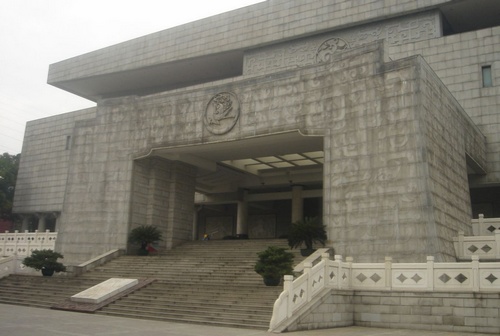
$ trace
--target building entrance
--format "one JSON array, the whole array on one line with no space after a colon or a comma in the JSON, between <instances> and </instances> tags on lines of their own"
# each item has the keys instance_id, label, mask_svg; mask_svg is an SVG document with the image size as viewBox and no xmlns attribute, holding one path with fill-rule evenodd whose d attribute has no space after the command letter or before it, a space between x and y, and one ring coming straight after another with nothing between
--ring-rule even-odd
<instances>
[{"instance_id":1,"label":"building entrance","mask_svg":"<svg viewBox=\"0 0 500 336\"><path fill-rule=\"evenodd\" d=\"M153 149L148 157L140 160L152 160L156 162L156 175L148 179L164 177L161 166L167 167L171 162L179 162L196 170L193 187L194 191L194 221L192 239L201 239L207 233L214 239L221 239L242 236L252 238L274 238L285 237L292 222L299 220L306 216L322 216L323 147L323 138L319 136L305 136L296 131L261 137L256 137L243 140L178 148L160 149ZM157 202L155 207L161 207L162 202ZM161 226L160 222L154 225Z\"/></svg>"}]
</instances>

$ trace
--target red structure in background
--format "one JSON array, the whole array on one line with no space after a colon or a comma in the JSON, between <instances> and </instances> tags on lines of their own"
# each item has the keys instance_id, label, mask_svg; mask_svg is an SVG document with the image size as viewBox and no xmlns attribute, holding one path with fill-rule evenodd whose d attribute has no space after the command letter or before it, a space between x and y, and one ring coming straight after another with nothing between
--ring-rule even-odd
<instances>
[{"instance_id":1,"label":"red structure in background","mask_svg":"<svg viewBox=\"0 0 500 336\"><path fill-rule=\"evenodd\" d=\"M0 233L3 233L7 231L11 232L13 231L14 223L10 220L4 219L0 219Z\"/></svg>"}]
</instances>

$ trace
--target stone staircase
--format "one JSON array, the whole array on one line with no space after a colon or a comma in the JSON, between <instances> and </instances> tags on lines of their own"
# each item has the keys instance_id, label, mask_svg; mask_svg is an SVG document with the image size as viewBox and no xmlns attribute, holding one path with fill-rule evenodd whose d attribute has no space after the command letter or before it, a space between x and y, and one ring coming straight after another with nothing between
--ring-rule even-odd
<instances>
[{"instance_id":1,"label":"stone staircase","mask_svg":"<svg viewBox=\"0 0 500 336\"><path fill-rule=\"evenodd\" d=\"M261 329L268 329L274 302L282 290L282 286L274 287L265 287L261 278L253 269L257 258L256 254L271 245L288 248L286 240L214 240L189 242L180 247L157 256L123 256L76 278L57 276L49 278L12 275L0 281L0 303L17 304L48 308L87 288L110 278L155 278L155 282L100 309L96 313L116 316L190 323L198 323L222 326ZM297 264L302 259L298 251L294 251Z\"/></svg>"}]
</instances>

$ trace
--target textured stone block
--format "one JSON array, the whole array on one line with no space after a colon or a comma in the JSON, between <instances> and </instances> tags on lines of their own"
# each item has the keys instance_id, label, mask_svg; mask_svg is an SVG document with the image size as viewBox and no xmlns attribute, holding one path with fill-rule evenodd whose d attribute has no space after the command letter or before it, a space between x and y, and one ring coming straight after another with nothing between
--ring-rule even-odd
<instances>
[{"instance_id":1,"label":"textured stone block","mask_svg":"<svg viewBox=\"0 0 500 336\"><path fill-rule=\"evenodd\" d=\"M138 279L111 278L77 294L70 297L71 301L96 304L100 303L107 299L124 291L138 284Z\"/></svg>"}]
</instances>

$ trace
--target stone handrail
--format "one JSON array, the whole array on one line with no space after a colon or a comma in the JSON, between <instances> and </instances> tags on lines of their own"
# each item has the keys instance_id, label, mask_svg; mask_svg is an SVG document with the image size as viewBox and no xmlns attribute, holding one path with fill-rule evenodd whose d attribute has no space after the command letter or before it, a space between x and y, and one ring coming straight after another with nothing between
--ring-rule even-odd
<instances>
[{"instance_id":1,"label":"stone handrail","mask_svg":"<svg viewBox=\"0 0 500 336\"><path fill-rule=\"evenodd\" d=\"M321 258L323 254L323 253L327 253L330 249L331 248L319 248L313 253L301 262L294 267L293 272L295 273L299 273L303 272L304 268L304 265L307 263L316 264Z\"/></svg>"},{"instance_id":2,"label":"stone handrail","mask_svg":"<svg viewBox=\"0 0 500 336\"><path fill-rule=\"evenodd\" d=\"M40 275L40 271L37 271L31 268L24 266L22 263L25 257L23 256L12 255L8 257L0 258L0 278L6 277L11 274L37 275Z\"/></svg>"},{"instance_id":3,"label":"stone handrail","mask_svg":"<svg viewBox=\"0 0 500 336\"><path fill-rule=\"evenodd\" d=\"M472 256L478 256L482 260L500 260L500 229L494 230L494 235L482 236L464 236L464 232L460 231L458 237L454 239L454 244L456 255L458 260L471 260Z\"/></svg>"},{"instance_id":4,"label":"stone handrail","mask_svg":"<svg viewBox=\"0 0 500 336\"><path fill-rule=\"evenodd\" d=\"M435 263L432 256L427 257L427 263L392 263L392 258L386 257L385 263L353 263L349 256L344 263L341 256L336 255L335 260L331 260L326 252L319 263L312 267L311 263L305 266L304 273L295 280L291 275L285 276L284 290L275 302L269 332L283 331L297 316L299 310L312 305L332 289L349 290L401 291L462 292L500 292L500 263L492 262L480 263L477 256L472 256L472 262L454 263Z\"/></svg>"},{"instance_id":5,"label":"stone handrail","mask_svg":"<svg viewBox=\"0 0 500 336\"><path fill-rule=\"evenodd\" d=\"M67 267L67 273L72 276L77 276L82 274L97 267L106 263L126 253L121 249L115 249L107 252L98 256L78 265L70 266Z\"/></svg>"},{"instance_id":6,"label":"stone handrail","mask_svg":"<svg viewBox=\"0 0 500 336\"><path fill-rule=\"evenodd\" d=\"M15 257L11 256L8 257L0 259L0 279L14 273L14 272L16 265L15 261Z\"/></svg>"},{"instance_id":7,"label":"stone handrail","mask_svg":"<svg viewBox=\"0 0 500 336\"><path fill-rule=\"evenodd\" d=\"M484 218L484 214L479 214L478 219L472 219L472 223L473 235L476 236L481 236L494 235L495 230L496 230L500 229L500 218Z\"/></svg>"},{"instance_id":8,"label":"stone handrail","mask_svg":"<svg viewBox=\"0 0 500 336\"><path fill-rule=\"evenodd\" d=\"M24 232L18 232L17 230L11 234L8 230L4 233L0 234L0 256L11 256L16 255L25 257L31 255L32 250L50 249L54 250L57 237L57 232L51 232L48 230L44 232L37 232L39 231L31 232L26 231Z\"/></svg>"}]
</instances>

